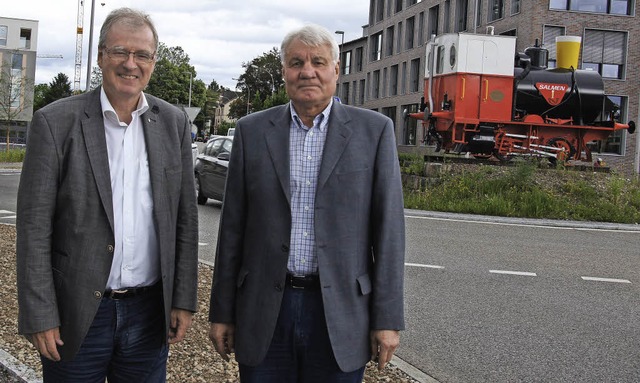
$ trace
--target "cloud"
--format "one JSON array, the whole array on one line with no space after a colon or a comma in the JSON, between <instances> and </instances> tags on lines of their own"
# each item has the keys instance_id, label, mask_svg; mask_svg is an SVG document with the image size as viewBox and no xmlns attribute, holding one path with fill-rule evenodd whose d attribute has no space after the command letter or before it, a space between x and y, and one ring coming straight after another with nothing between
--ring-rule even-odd
<instances>
[{"instance_id":1,"label":"cloud","mask_svg":"<svg viewBox=\"0 0 640 383\"><path fill-rule=\"evenodd\" d=\"M324 26L331 31L345 30L345 42L362 36L362 27L368 20L369 0L326 0L322 2L306 0L235 1L231 0L182 0L178 2L151 0L97 0L94 16L94 29L92 66L96 66L97 44L100 25L110 10L124 6L141 9L150 14L158 30L160 40L169 47L180 46L189 56L198 78L208 84L214 79L221 85L234 89L237 82L231 79L243 73L242 65L280 45L281 40L288 31L308 23L316 23ZM13 1L3 5L3 17L21 18L39 21L38 54L63 54L63 59L40 58L37 62L36 83L50 83L59 72L65 73L73 84L75 73L76 31L78 7L77 0L26 0L22 2ZM91 1L85 0L81 89L85 86Z\"/></svg>"}]
</instances>

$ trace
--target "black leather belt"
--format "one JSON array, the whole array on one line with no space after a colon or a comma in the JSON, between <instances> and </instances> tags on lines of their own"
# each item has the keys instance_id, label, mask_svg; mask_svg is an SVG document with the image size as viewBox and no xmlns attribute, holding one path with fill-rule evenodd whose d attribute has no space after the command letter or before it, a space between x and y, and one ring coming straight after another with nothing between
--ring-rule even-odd
<instances>
[{"instance_id":1,"label":"black leather belt","mask_svg":"<svg viewBox=\"0 0 640 383\"><path fill-rule=\"evenodd\" d=\"M110 298L116 300L125 299L150 293L162 288L162 284L159 282L150 286L146 286L113 290L109 289L104 291L104 297Z\"/></svg>"},{"instance_id":2,"label":"black leather belt","mask_svg":"<svg viewBox=\"0 0 640 383\"><path fill-rule=\"evenodd\" d=\"M294 276L291 274L287 273L286 281L286 285L296 289L313 290L320 290L320 283L319 276L317 275L301 276L303 277Z\"/></svg>"}]
</instances>

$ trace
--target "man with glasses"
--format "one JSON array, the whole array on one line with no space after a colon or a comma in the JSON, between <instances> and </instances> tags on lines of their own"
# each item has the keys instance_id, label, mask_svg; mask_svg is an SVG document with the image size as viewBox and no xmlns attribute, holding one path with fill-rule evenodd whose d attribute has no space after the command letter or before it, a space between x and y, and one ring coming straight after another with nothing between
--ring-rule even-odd
<instances>
[{"instance_id":1,"label":"man with glasses","mask_svg":"<svg viewBox=\"0 0 640 383\"><path fill-rule=\"evenodd\" d=\"M123 7L110 13L100 31L98 62L103 74L103 85L96 90L61 100L41 109L34 114L30 129L18 196L17 241L19 332L29 339L41 355L44 382L132 382L165 382L168 345L183 340L197 306L197 215L192 164L190 127L186 114L168 103L143 93L154 69L158 38L156 30L147 14Z\"/></svg>"}]
</instances>

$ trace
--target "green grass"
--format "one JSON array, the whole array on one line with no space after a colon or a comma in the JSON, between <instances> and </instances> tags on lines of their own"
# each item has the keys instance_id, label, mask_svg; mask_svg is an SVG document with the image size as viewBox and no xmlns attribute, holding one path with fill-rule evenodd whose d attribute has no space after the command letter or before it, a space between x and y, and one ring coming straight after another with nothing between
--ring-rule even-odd
<instances>
[{"instance_id":1,"label":"green grass","mask_svg":"<svg viewBox=\"0 0 640 383\"><path fill-rule=\"evenodd\" d=\"M6 150L0 150L0 162L22 162L24 158L25 153L25 149L9 149L8 151Z\"/></svg>"},{"instance_id":2,"label":"green grass","mask_svg":"<svg viewBox=\"0 0 640 383\"><path fill-rule=\"evenodd\" d=\"M405 207L413 209L474 214L511 217L628 223L640 223L640 182L636 179L627 179L620 175L586 171L578 171L563 169L542 169L537 167L535 163L523 162L511 167L501 167L490 165L463 166L461 170L444 169L419 188L405 186ZM405 174L421 174L417 169L424 168L424 163L409 165L406 158L402 169Z\"/></svg>"}]
</instances>

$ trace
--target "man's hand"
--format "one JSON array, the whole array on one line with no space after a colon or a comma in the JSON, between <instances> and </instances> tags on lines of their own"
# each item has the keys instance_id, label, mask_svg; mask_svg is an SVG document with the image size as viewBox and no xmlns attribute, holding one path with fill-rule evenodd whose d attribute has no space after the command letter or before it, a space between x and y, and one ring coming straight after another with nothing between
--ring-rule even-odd
<instances>
[{"instance_id":1,"label":"man's hand","mask_svg":"<svg viewBox=\"0 0 640 383\"><path fill-rule=\"evenodd\" d=\"M177 343L183 340L189 327L191 326L192 321L193 313L189 311L175 308L171 309L170 319L171 321L169 331L169 336L168 343L173 344Z\"/></svg>"},{"instance_id":2,"label":"man's hand","mask_svg":"<svg viewBox=\"0 0 640 383\"><path fill-rule=\"evenodd\" d=\"M57 349L58 346L62 346L64 343L60 337L59 328L58 327L33 334L31 334L31 342L35 347L40 354L46 358L56 362L61 360L60 356Z\"/></svg>"},{"instance_id":3,"label":"man's hand","mask_svg":"<svg viewBox=\"0 0 640 383\"><path fill-rule=\"evenodd\" d=\"M400 342L399 337L399 331L393 330L375 330L370 332L371 350L371 359L378 362L378 370L381 371L391 359Z\"/></svg>"},{"instance_id":4,"label":"man's hand","mask_svg":"<svg viewBox=\"0 0 640 383\"><path fill-rule=\"evenodd\" d=\"M234 341L235 327L233 324L221 323L210 323L209 337L213 344L215 349L225 361L229 361L229 354L234 353Z\"/></svg>"}]
</instances>

